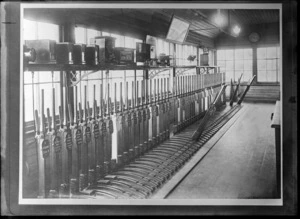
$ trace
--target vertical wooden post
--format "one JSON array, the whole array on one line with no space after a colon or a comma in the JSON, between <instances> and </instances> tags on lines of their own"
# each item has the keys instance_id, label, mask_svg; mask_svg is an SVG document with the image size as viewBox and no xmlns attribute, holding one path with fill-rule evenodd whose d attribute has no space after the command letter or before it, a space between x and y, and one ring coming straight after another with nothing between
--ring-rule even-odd
<instances>
[{"instance_id":1,"label":"vertical wooden post","mask_svg":"<svg viewBox=\"0 0 300 219\"><path fill-rule=\"evenodd\" d=\"M257 63L257 46L253 46L252 49L253 47L253 76L256 75L256 76L253 82L255 84L259 81L257 80L258 76Z\"/></svg>"}]
</instances>

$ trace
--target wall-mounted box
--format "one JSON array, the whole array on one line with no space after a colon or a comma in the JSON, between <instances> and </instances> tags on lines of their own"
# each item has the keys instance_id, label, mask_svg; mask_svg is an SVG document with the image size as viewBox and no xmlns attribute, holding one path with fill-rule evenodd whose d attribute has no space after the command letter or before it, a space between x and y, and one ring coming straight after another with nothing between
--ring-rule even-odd
<instances>
[{"instance_id":1,"label":"wall-mounted box","mask_svg":"<svg viewBox=\"0 0 300 219\"><path fill-rule=\"evenodd\" d=\"M208 66L209 64L209 58L208 53L204 54L201 54L200 57L200 66Z\"/></svg>"},{"instance_id":2,"label":"wall-mounted box","mask_svg":"<svg viewBox=\"0 0 300 219\"><path fill-rule=\"evenodd\" d=\"M59 64L73 64L72 54L73 52L73 44L68 42L63 42L61 43L57 43L56 46L55 50L56 52L56 63Z\"/></svg>"},{"instance_id":3,"label":"wall-mounted box","mask_svg":"<svg viewBox=\"0 0 300 219\"><path fill-rule=\"evenodd\" d=\"M104 36L100 37L95 37L95 44L99 46L99 53L98 58L99 64L112 63L114 62L115 58L114 54L115 42L116 38L107 36Z\"/></svg>"},{"instance_id":4,"label":"wall-mounted box","mask_svg":"<svg viewBox=\"0 0 300 219\"><path fill-rule=\"evenodd\" d=\"M145 62L150 60L150 50L151 46L150 44L142 43L136 43L136 62Z\"/></svg>"},{"instance_id":5,"label":"wall-mounted box","mask_svg":"<svg viewBox=\"0 0 300 219\"><path fill-rule=\"evenodd\" d=\"M98 63L99 57L98 59L99 50L99 46L97 45L87 45L85 48L85 53L84 58L85 56L85 61L86 65L98 65L99 61Z\"/></svg>"},{"instance_id":6,"label":"wall-mounted box","mask_svg":"<svg viewBox=\"0 0 300 219\"><path fill-rule=\"evenodd\" d=\"M35 62L36 58L36 53L35 49L31 48L29 48L25 45L23 45L23 59L24 63L28 64L30 62Z\"/></svg>"},{"instance_id":7,"label":"wall-mounted box","mask_svg":"<svg viewBox=\"0 0 300 219\"><path fill-rule=\"evenodd\" d=\"M34 49L36 53L36 60L30 63L43 64L48 63L55 62L55 48L56 42L53 40L44 39L42 40L25 40L25 44L29 49L33 48Z\"/></svg>"},{"instance_id":8,"label":"wall-mounted box","mask_svg":"<svg viewBox=\"0 0 300 219\"><path fill-rule=\"evenodd\" d=\"M128 48L119 47L115 47L114 49L115 61L116 64L133 64L134 62L134 49Z\"/></svg>"},{"instance_id":9,"label":"wall-mounted box","mask_svg":"<svg viewBox=\"0 0 300 219\"><path fill-rule=\"evenodd\" d=\"M74 44L73 49L73 54L72 52L73 60L73 64L85 64L85 51L86 45L84 44Z\"/></svg>"},{"instance_id":10,"label":"wall-mounted box","mask_svg":"<svg viewBox=\"0 0 300 219\"><path fill-rule=\"evenodd\" d=\"M158 58L159 65L164 66L170 66L170 56L169 55L161 54L160 54Z\"/></svg>"}]
</instances>

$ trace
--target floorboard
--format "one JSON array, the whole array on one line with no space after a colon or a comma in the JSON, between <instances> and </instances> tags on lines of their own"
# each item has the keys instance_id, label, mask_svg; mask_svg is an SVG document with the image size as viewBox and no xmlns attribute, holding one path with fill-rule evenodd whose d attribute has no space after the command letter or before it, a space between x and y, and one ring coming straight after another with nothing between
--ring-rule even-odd
<instances>
[{"instance_id":1,"label":"floorboard","mask_svg":"<svg viewBox=\"0 0 300 219\"><path fill-rule=\"evenodd\" d=\"M274 198L276 185L275 170L275 136L274 131L270 126L271 121L270 116L274 109L275 104L263 103L245 103L247 106L247 112L243 113L231 127L206 155L168 196L167 199L196 199L225 198L242 198L244 199L257 198L263 199Z\"/></svg>"}]
</instances>

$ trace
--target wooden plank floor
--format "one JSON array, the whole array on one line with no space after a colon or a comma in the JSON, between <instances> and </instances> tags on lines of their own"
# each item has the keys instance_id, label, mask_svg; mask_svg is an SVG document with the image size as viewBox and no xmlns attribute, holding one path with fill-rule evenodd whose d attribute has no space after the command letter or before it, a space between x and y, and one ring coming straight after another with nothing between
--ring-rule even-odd
<instances>
[{"instance_id":1,"label":"wooden plank floor","mask_svg":"<svg viewBox=\"0 0 300 219\"><path fill-rule=\"evenodd\" d=\"M211 150L168 196L167 199L197 199L220 198L259 198L261 199L274 198L276 186L275 169L275 137L274 130L270 126L271 123L270 116L274 109L275 104L259 103L245 103L247 106L247 112L242 115L235 123L215 145Z\"/></svg>"}]
</instances>

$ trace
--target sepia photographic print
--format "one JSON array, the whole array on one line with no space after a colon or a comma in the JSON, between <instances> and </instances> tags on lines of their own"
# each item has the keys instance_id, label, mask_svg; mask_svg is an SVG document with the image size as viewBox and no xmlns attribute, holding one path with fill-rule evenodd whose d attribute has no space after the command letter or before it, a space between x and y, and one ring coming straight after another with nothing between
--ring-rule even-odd
<instances>
[{"instance_id":1,"label":"sepia photographic print","mask_svg":"<svg viewBox=\"0 0 300 219\"><path fill-rule=\"evenodd\" d=\"M297 211L297 85L297 1L239 1L196 1L86 2L49 2L1 2L1 210L1 215L17 216L22 215L226 215L295 215Z\"/></svg>"}]
</instances>

